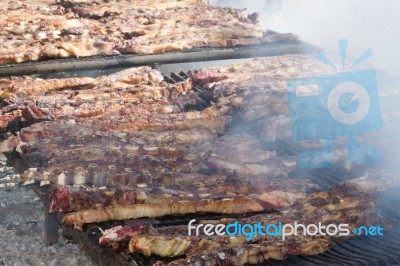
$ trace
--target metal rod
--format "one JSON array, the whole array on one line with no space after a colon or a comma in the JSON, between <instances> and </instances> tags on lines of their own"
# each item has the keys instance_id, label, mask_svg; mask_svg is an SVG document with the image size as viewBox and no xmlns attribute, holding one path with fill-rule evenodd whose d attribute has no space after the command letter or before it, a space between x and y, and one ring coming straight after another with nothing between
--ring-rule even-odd
<instances>
[{"instance_id":1,"label":"metal rod","mask_svg":"<svg viewBox=\"0 0 400 266\"><path fill-rule=\"evenodd\" d=\"M58 233L58 220L57 213L51 213L49 212L50 200L49 198L50 186L44 186L42 187L37 183L31 186L32 189L41 200L44 206L45 221L44 224L44 241L46 246L50 246L58 243L59 234Z\"/></svg>"},{"instance_id":2,"label":"metal rod","mask_svg":"<svg viewBox=\"0 0 400 266\"><path fill-rule=\"evenodd\" d=\"M262 57L297 53L306 54L313 53L322 49L301 41L294 41L289 43L279 43L257 46L232 48L226 49L208 49L197 51L171 52L162 54L150 55L132 55L102 56L90 57L75 59L58 59L46 61L34 62L29 62L0 66L0 77L39 74L76 71L91 70L96 70L123 67L158 64L166 64L195 62L230 59L239 59L257 57Z\"/></svg>"}]
</instances>

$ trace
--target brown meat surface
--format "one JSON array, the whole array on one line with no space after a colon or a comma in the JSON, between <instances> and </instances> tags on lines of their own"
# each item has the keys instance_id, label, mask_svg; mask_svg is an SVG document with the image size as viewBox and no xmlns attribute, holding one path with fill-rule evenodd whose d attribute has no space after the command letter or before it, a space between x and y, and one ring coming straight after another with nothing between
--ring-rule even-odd
<instances>
[{"instance_id":1,"label":"brown meat surface","mask_svg":"<svg viewBox=\"0 0 400 266\"><path fill-rule=\"evenodd\" d=\"M255 264L270 259L282 260L291 255L301 255L306 256L322 253L334 246L336 241L347 238L357 236L351 232L348 236L332 235L334 236L320 235L313 237L304 235L300 226L298 234L289 236L284 240L281 236L273 237L264 237L259 234L249 240L244 236L224 236L188 235L188 226L167 226L155 228L145 224L137 224L132 226L118 227L106 230L99 241L100 245L110 245L116 248L124 248L128 241L128 248L130 252L138 252L147 256L154 254L164 257L178 257L185 254L185 258L172 261L170 265L185 265L189 263L196 265L218 265L222 264L237 265L242 265L246 263ZM301 223L306 225L320 221L324 225L340 222L348 224L348 229L356 228L360 226L381 224L385 229L390 229L391 225L377 214L374 209L374 201L372 197L359 191L347 190L344 186L328 192L317 192L297 201L293 206L276 213L255 215L247 218L230 219L224 219L213 221L199 221L199 223L218 224L228 224L236 222L240 224L256 224L261 221L263 225L272 224L278 225L278 223L287 224Z\"/></svg>"},{"instance_id":2,"label":"brown meat surface","mask_svg":"<svg viewBox=\"0 0 400 266\"><path fill-rule=\"evenodd\" d=\"M8 0L0 2L0 17L2 32L0 36L0 64L16 63L46 59L73 57L84 57L96 55L112 55L124 53L143 54L154 54L191 49L198 47L232 47L242 45L253 45L295 40L297 36L290 34L276 34L271 36L267 36L267 30L257 24L257 14L248 15L245 11L236 9L215 7L208 5L202 0L169 1L165 0L81 1L61 1L49 0L21 1Z\"/></svg>"}]
</instances>

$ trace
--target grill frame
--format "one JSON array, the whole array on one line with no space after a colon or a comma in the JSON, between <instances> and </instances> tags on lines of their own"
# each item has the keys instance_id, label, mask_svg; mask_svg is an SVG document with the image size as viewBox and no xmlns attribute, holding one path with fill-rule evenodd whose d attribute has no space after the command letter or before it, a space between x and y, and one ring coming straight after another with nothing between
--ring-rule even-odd
<instances>
[{"instance_id":1,"label":"grill frame","mask_svg":"<svg viewBox=\"0 0 400 266\"><path fill-rule=\"evenodd\" d=\"M0 65L0 77L56 73L63 72L110 69L115 68L130 67L148 65L175 64L193 62L198 62L222 60L274 56L288 54L311 54L322 50L321 48L300 40L295 40L290 42L279 42L268 44L249 46L241 46L230 48L199 48L176 52L169 52L161 54L143 55L136 55L128 54L109 56L92 56L80 58L72 58L45 60L36 62L26 62L15 64Z\"/></svg>"}]
</instances>

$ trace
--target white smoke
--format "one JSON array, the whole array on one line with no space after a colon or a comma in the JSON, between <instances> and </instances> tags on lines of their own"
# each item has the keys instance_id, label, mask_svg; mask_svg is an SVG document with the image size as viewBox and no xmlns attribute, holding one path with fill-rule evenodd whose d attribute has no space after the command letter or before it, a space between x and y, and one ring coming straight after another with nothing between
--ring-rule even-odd
<instances>
[{"instance_id":1,"label":"white smoke","mask_svg":"<svg viewBox=\"0 0 400 266\"><path fill-rule=\"evenodd\" d=\"M247 8L249 12L260 12L260 23L267 28L280 33L289 32L299 35L301 40L320 47L325 50L325 54L336 64L338 57L332 60L333 55L339 56L338 39L348 39L347 57L346 66L350 65L368 49L372 50L373 56L365 62L376 69L378 78L378 89L380 93L381 110L384 126L383 130L377 136L376 142L385 147L384 160L391 165L398 165L397 160L400 155L400 142L395 132L400 132L400 108L396 102L400 102L400 1L390 0L259 0L212 0L211 3L215 5L240 8Z\"/></svg>"},{"instance_id":2,"label":"white smoke","mask_svg":"<svg viewBox=\"0 0 400 266\"><path fill-rule=\"evenodd\" d=\"M400 45L400 1L388 0L325 0L321 1L315 0L282 0L282 7L278 14L271 16L268 11L269 4L278 0L266 0L267 4L260 10L261 23L265 26L279 32L292 32L298 34L302 40L306 41L324 48L328 52L338 53L337 39L349 39L348 53L351 57L358 58L366 49L370 48L373 52L374 56L370 59L377 69L400 75L400 53L398 52ZM271 9L277 10L273 4ZM250 4L251 0L246 2Z\"/></svg>"},{"instance_id":3,"label":"white smoke","mask_svg":"<svg viewBox=\"0 0 400 266\"><path fill-rule=\"evenodd\" d=\"M319 46L329 52L338 53L337 39L349 39L348 51L350 56L357 58L369 47L375 55L369 60L380 70L386 71L400 75L400 55L398 51L400 47L400 1L392 0L228 0L210 0L211 4L222 6L240 8L247 8L249 12L260 12L260 23L272 30L279 32L291 32L299 35L301 39Z\"/></svg>"}]
</instances>

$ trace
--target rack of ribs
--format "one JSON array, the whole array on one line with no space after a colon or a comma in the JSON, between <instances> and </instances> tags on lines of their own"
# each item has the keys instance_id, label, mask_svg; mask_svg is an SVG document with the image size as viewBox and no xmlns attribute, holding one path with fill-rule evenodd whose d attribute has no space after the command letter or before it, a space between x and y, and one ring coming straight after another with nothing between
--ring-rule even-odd
<instances>
[{"instance_id":1,"label":"rack of ribs","mask_svg":"<svg viewBox=\"0 0 400 266\"><path fill-rule=\"evenodd\" d=\"M78 58L99 55L140 54L157 54L174 51L181 51L208 47L223 48L285 42L292 42L298 38L293 34L270 34L268 30L258 24L258 13L249 14L244 10L228 8L221 8L208 5L202 0L168 1L163 0L139 1L82 1L78 2L68 1L60 1L36 0L31 2L5 1L0 2L0 17L4 31L0 37L0 64L19 63L29 61L74 57Z\"/></svg>"},{"instance_id":2,"label":"rack of ribs","mask_svg":"<svg viewBox=\"0 0 400 266\"><path fill-rule=\"evenodd\" d=\"M99 244L103 246L108 245L120 251L126 249L133 253L141 253L147 256L154 254L163 257L176 257L169 265L184 265L188 264L199 265L218 265L222 264L237 265L242 265L246 263L257 264L269 259L281 260L291 255L313 255L325 252L334 246L335 242L356 236L351 230L360 226L381 225L386 229L391 228L391 223L379 216L374 209L374 198L357 190L347 190L343 185L326 192L317 192L297 201L292 206L275 213L255 215L247 218L213 220L199 221L199 224L221 224L226 225L237 222L241 224L256 224L260 222L264 225L294 224L295 222L306 225L320 221L324 225L340 222L348 225L349 234L341 235L336 234L309 236L305 236L304 228L298 227L297 235L290 235L283 239L281 235L268 237L256 234L249 240L250 231L245 235L237 236L219 235L207 236L200 229L200 234L188 234L188 226L164 226L155 228L147 224L138 224L112 228L104 231L102 236L99 240Z\"/></svg>"},{"instance_id":3,"label":"rack of ribs","mask_svg":"<svg viewBox=\"0 0 400 266\"><path fill-rule=\"evenodd\" d=\"M29 77L0 79L2 96L0 101L1 129L6 139L0 143L0 152L16 152L27 165L18 180L26 184L38 181L43 185L52 185L50 211L65 213L63 222L81 230L84 224L109 221L199 213L240 214L263 212L277 212L279 217L292 207L303 210L300 204L314 195L334 200L333 193L310 194L320 189L310 181L290 178L290 174L297 168L297 155L283 155L265 148L264 143L290 137L285 82L290 78L332 73L331 69L310 56L288 55L250 61L226 67L201 70L174 84L168 83L158 71L147 67L133 68L97 78L38 79ZM332 244L331 240L306 241L293 239L293 246L274 250L282 257L292 254L309 254L325 250L314 250L318 242L328 249ZM262 242L241 244L243 249L262 255L272 248L271 243ZM195 86L202 86L202 91L207 93L208 105L198 110L187 109L199 100ZM171 254L184 254L196 261L201 260L197 253L191 253L185 249ZM167 234L160 240L139 240L145 243L169 243L171 236ZM299 148L322 145L317 141L300 143ZM357 204L367 198L361 193L351 198ZM233 254L238 247L227 245L224 254ZM305 208L304 219L308 219L307 208L311 215L317 215L311 207ZM345 153L339 150L335 159L340 162ZM183 238L185 243L196 243L197 239ZM219 250L223 245L208 239ZM336 217L352 214L341 210ZM254 262L253 258L245 257L243 261ZM243 131L234 131L236 126L243 127ZM189 244L191 250L198 250L196 246ZM210 259L215 259L214 253L210 251ZM139 243L130 247L134 252ZM270 219L275 214L267 214L266 219ZM368 207L362 215L370 213Z\"/></svg>"}]
</instances>

